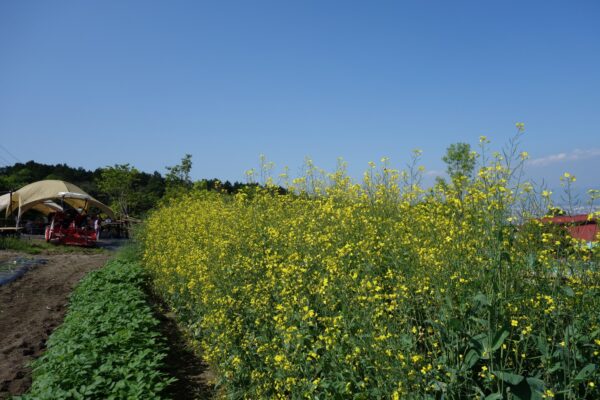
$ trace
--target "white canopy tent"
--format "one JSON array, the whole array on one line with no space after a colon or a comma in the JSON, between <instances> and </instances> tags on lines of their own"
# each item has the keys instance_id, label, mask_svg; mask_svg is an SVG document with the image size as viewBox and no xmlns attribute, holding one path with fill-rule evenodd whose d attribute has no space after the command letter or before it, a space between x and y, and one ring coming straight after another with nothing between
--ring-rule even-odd
<instances>
[{"instance_id":1,"label":"white canopy tent","mask_svg":"<svg viewBox=\"0 0 600 400\"><path fill-rule=\"evenodd\" d=\"M57 180L43 180L25 186L17 191L0 196L0 211L5 210L7 216L13 213L17 212L17 224L22 214L31 209L35 209L46 214L51 212L62 211L66 204L76 209L80 212L88 212L91 207L95 207L108 216L114 219L114 213L109 207L94 198L77 186L68 182Z\"/></svg>"}]
</instances>

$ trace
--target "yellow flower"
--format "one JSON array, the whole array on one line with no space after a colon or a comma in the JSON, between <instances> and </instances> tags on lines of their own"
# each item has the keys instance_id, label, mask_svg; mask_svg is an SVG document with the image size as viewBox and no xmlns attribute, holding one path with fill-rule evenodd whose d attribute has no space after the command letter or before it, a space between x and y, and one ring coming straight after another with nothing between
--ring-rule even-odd
<instances>
[{"instance_id":1,"label":"yellow flower","mask_svg":"<svg viewBox=\"0 0 600 400\"><path fill-rule=\"evenodd\" d=\"M143 242L143 266L149 271L154 289L185 315L194 345L201 349L227 380L243 372L249 381L247 398L276 398L323 397L331 384L324 376L358 377L365 365L372 365L393 399L432 396L431 382L452 380L453 365L440 362L451 344L440 339L440 330L457 330L456 324L448 324L440 317L442 308L452 313L471 308L474 294L496 282L503 287L502 309L513 335L500 346L507 359L535 367L540 360L527 352L525 344L535 328L546 325L552 330L563 325L557 315L569 315L574 321L594 324L588 307L581 307L578 297L597 290L599 276L593 271L570 274L565 266L594 261L597 253L572 242L536 216L512 213L538 189L513 181L502 152L490 157L475 157L482 164L478 175L463 181L440 183L429 189L418 186L419 169L417 161L406 171L394 171L384 158L385 169L371 162L362 182L354 182L342 169L327 174L308 161L305 176L294 179L285 188L288 193L257 185L235 195L197 189L172 200L167 199L147 217ZM344 353L335 370L318 378L313 369L325 361L322 355ZM374 386L372 377L340 386L346 397ZM575 297L538 290L550 286L559 278L574 291ZM475 373L490 389L495 378L488 365L480 365ZM497 269L492 254L510 254L510 260ZM448 396L462 399L469 394L460 387ZM596 380L584 381L588 393L595 391ZM593 340L591 353L600 353L600 338ZM542 207L550 203L551 192L544 189ZM260 170L251 173L252 182L265 174ZM568 246L570 251L557 254L558 244ZM555 398L552 388L544 391L544 398ZM251 371L239 371L245 365L261 366ZM577 352L582 344L574 341L568 344ZM506 364L507 371L517 372L515 364ZM486 150L487 137L481 137L481 148ZM449 294L452 300L450 309L444 300ZM465 362L466 354L459 354L457 362ZM520 157L525 160L530 154L516 152ZM488 348L483 358L494 357ZM547 381L549 388L558 382ZM531 264L536 275L533 281ZM587 332L599 329L594 325Z\"/></svg>"},{"instance_id":2,"label":"yellow flower","mask_svg":"<svg viewBox=\"0 0 600 400\"><path fill-rule=\"evenodd\" d=\"M232 359L232 365L233 363L234 367L237 367L241 362L241 361L240 357L236 356Z\"/></svg>"}]
</instances>

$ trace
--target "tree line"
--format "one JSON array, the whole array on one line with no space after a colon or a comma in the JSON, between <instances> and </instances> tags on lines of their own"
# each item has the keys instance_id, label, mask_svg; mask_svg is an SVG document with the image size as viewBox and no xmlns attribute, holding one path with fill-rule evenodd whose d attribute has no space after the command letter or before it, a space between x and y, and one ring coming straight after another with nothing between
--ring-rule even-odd
<instances>
[{"instance_id":1,"label":"tree line","mask_svg":"<svg viewBox=\"0 0 600 400\"><path fill-rule=\"evenodd\" d=\"M202 179L194 182L190 176L192 165L192 155L186 154L178 165L167 167L164 175L157 171L149 173L140 170L129 164L117 164L90 170L72 167L65 163L57 164L44 164L33 161L0 167L0 194L15 191L26 185L37 181L51 179L67 181L76 185L100 201L108 205L118 214L139 217L144 215L166 196L173 196L180 192L193 188L208 190L217 190L228 193L234 193L249 185L241 182L222 182L218 179Z\"/></svg>"},{"instance_id":2,"label":"tree line","mask_svg":"<svg viewBox=\"0 0 600 400\"><path fill-rule=\"evenodd\" d=\"M114 211L123 216L133 216L140 217L155 206L163 198L173 196L191 189L214 190L231 194L249 186L256 186L256 183L222 182L217 179L202 179L194 182L190 175L192 167L192 155L186 154L176 166L167 166L164 176L157 171L150 173L141 171L129 164L120 164L89 170L71 167L66 164L44 164L31 161L24 163L17 163L11 166L0 167L0 194L16 190L30 183L47 179L63 180L77 185L92 196L110 206ZM466 186L467 182L473 179L476 162L476 154L468 143L454 143L448 147L446 153L442 159L447 167L446 172L451 182L438 178L436 183L444 186L453 185L461 192Z\"/></svg>"}]
</instances>

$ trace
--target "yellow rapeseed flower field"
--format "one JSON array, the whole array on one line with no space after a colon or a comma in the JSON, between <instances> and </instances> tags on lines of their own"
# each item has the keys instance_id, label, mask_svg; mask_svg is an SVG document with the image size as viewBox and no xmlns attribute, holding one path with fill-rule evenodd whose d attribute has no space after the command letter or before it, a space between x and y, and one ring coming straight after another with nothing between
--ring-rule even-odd
<instances>
[{"instance_id":1,"label":"yellow rapeseed flower field","mask_svg":"<svg viewBox=\"0 0 600 400\"><path fill-rule=\"evenodd\" d=\"M413 173L390 170L386 159L381 170L372 165L361 184L353 182L341 169L328 175L309 170L305 176L290 183L286 195L268 185L232 195L197 190L170 200L149 216L143 236L145 265L151 272L156 290L164 296L182 319L219 378L221 393L228 398L268 399L275 398L374 398L478 399L525 398L600 398L599 388L600 310L598 252L568 237L563 231L531 217L533 204L531 186L515 180L514 168L498 154L481 167L473 180L441 184L430 190L421 189ZM541 208L548 207L549 193L537 197ZM527 158L516 152L521 161Z\"/></svg>"}]
</instances>

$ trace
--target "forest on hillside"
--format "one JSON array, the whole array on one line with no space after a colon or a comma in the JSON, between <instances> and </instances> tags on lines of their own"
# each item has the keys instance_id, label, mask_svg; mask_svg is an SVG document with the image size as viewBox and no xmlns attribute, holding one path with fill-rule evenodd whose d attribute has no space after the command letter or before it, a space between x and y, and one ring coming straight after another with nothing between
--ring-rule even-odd
<instances>
[{"instance_id":1,"label":"forest on hillside","mask_svg":"<svg viewBox=\"0 0 600 400\"><path fill-rule=\"evenodd\" d=\"M120 164L88 170L81 167L72 167L65 163L57 164L47 164L31 161L0 167L0 194L15 191L26 185L40 180L53 179L66 181L75 184L92 196L110 206L120 215L142 216L153 207L167 194L172 194L178 190L194 188L235 193L247 184L237 182L222 182L216 178L193 181L190 176L192 164L191 155L186 155L177 166L166 167L167 171L164 175L157 171L150 173L142 171L128 164Z\"/></svg>"}]
</instances>

